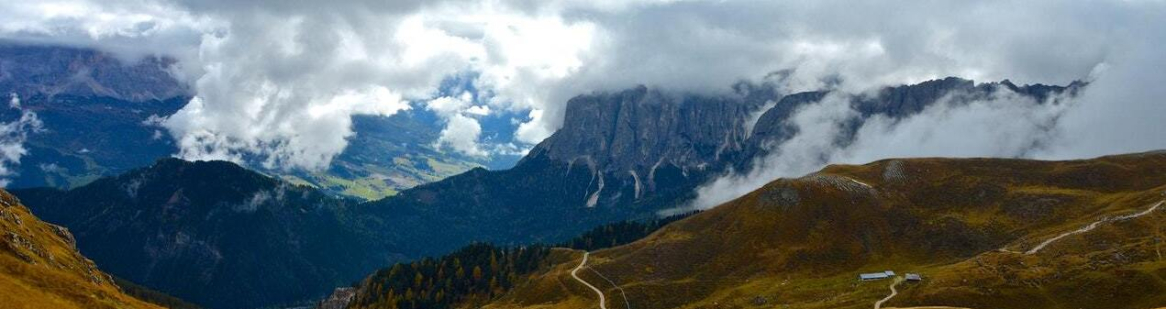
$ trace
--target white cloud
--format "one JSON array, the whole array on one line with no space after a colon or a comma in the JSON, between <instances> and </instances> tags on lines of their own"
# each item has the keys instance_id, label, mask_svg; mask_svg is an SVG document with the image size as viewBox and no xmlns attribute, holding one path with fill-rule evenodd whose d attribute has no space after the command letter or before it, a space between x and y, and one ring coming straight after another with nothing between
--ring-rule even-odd
<instances>
[{"instance_id":1,"label":"white cloud","mask_svg":"<svg viewBox=\"0 0 1166 309\"><path fill-rule=\"evenodd\" d=\"M834 87L853 94L880 86L951 76L975 79L1065 84L1085 76L1100 63L1109 63L1113 70L1099 77L1079 105L1063 115L1065 124L1050 134L1090 137L1049 141L1048 156L1075 156L1140 149L1161 143L1161 133L1134 140L1129 136L1161 127L1146 117L1163 111L1155 96L1164 78L1150 68L1162 66L1166 4L1159 1L1100 1L1072 2L1048 0L980 2L786 1L354 1L306 2L273 1L48 0L0 3L0 37L26 41L95 46L125 55L167 53L181 59L181 75L193 84L198 97L165 124L187 158L261 159L272 167L322 168L348 144L352 115L387 115L406 107L405 101L424 102L431 109L439 84L446 78L471 72L480 97L442 112L447 132L462 131L478 123L472 116L506 111L526 114L514 135L517 143L534 144L560 127L568 97L584 93L625 88L640 84L681 91L726 92L736 80L757 78L780 69L791 69L786 91ZM1123 115L1139 121L1111 121ZM473 151L461 136L461 149Z\"/></svg>"},{"instance_id":2,"label":"white cloud","mask_svg":"<svg viewBox=\"0 0 1166 309\"><path fill-rule=\"evenodd\" d=\"M479 147L478 141L482 131L480 124L475 120L460 114L456 114L449 118L447 126L442 130L438 141L439 145L447 145L453 149L464 154L474 156L486 156L488 153Z\"/></svg>"},{"instance_id":3,"label":"white cloud","mask_svg":"<svg viewBox=\"0 0 1166 309\"><path fill-rule=\"evenodd\" d=\"M480 143L482 129L478 120L472 117L486 116L490 113L489 106L474 105L474 96L468 92L464 92L457 96L444 96L428 101L426 107L444 119L445 126L434 146L438 148L445 146L466 155L481 157L488 156L493 152L498 153L501 152L489 150Z\"/></svg>"},{"instance_id":4,"label":"white cloud","mask_svg":"<svg viewBox=\"0 0 1166 309\"><path fill-rule=\"evenodd\" d=\"M489 106L483 105L475 105L477 106L472 106L463 111L468 114L479 116L486 116L490 115L491 111Z\"/></svg>"},{"instance_id":5,"label":"white cloud","mask_svg":"<svg viewBox=\"0 0 1166 309\"><path fill-rule=\"evenodd\" d=\"M21 158L29 153L24 146L29 134L41 131L43 124L35 112L21 109L20 98L15 94L11 94L9 102L10 108L14 109L21 110L20 117L13 121L0 123L0 187L6 187L10 180L7 178L16 174L14 170L15 166L20 164Z\"/></svg>"}]
</instances>

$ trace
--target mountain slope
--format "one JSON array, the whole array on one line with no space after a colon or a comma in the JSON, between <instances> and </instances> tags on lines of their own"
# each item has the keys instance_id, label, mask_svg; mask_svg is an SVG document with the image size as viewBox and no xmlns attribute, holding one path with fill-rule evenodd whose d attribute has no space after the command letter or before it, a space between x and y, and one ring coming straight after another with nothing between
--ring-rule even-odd
<instances>
[{"instance_id":1,"label":"mountain slope","mask_svg":"<svg viewBox=\"0 0 1166 309\"><path fill-rule=\"evenodd\" d=\"M0 303L6 308L161 308L133 298L122 293L109 276L98 270L96 266L77 251L71 234L64 228L42 222L14 197L5 191L0 190L0 245Z\"/></svg>"},{"instance_id":2,"label":"mountain slope","mask_svg":"<svg viewBox=\"0 0 1166 309\"><path fill-rule=\"evenodd\" d=\"M403 257L398 252L349 224L353 219L356 202L333 198L310 188L290 185L226 162L189 162L165 158L149 168L135 170L117 177L105 178L69 191L41 189L15 191L37 213L47 221L70 227L79 241L80 250L114 275L207 307L220 308L249 308L297 301L313 297L356 279L374 269Z\"/></svg>"},{"instance_id":3,"label":"mountain slope","mask_svg":"<svg viewBox=\"0 0 1166 309\"><path fill-rule=\"evenodd\" d=\"M922 159L886 160L859 166L832 166L803 178L777 180L746 196L669 226L641 241L591 254L587 267L596 271L579 273L584 280L602 285L610 308L623 308L621 291L634 308L671 308L785 306L792 308L867 308L889 294L888 281L858 282L856 274L886 270L923 274L924 282L899 285L899 294L887 302L887 307L942 306L977 308L1112 308L1142 308L1166 306L1166 260L1161 255L1163 208L1152 209L1166 198L1166 153L1148 153L1059 162L994 159ZM579 264L580 253L575 259L536 276L536 280L502 297L492 308L581 308L595 305L595 294L572 280L568 272ZM1096 223L1093 231L1056 238L1062 234ZM1048 239L1056 239L1039 252L1024 254Z\"/></svg>"}]
</instances>

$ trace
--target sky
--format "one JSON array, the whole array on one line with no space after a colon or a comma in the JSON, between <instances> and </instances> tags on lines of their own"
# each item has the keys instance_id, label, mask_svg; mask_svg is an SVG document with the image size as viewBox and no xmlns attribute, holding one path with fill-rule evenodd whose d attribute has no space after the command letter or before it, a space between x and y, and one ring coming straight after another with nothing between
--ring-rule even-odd
<instances>
[{"instance_id":1,"label":"sky","mask_svg":"<svg viewBox=\"0 0 1166 309\"><path fill-rule=\"evenodd\" d=\"M430 109L444 120L439 145L472 156L522 152L551 134L561 125L568 97L645 85L673 91L727 94L733 82L759 79L776 70L792 72L781 86L786 93L830 87L841 93L860 94L880 87L954 76L981 81L1010 80L1017 83L1067 84L1077 79L1091 82L1087 92L1063 105L1048 107L1004 95L970 107L939 106L904 122L874 119L865 123L857 142L845 148L812 143L832 132L831 124L850 116L844 105L826 100L803 110L799 124L820 135L795 138L802 144L775 145L779 154L754 163L768 171L758 175L731 175L719 181L736 188L752 188L775 177L804 175L827 162L859 162L887 156L1002 156L1059 159L1166 148L1164 91L1166 56L1166 2L1141 0L1077 1L736 1L586 1L564 0L532 1L405 1L47 0L0 2L0 39L98 48L131 60L149 55L165 55L180 60L174 74L191 85L197 95L183 110L159 122L176 138L184 159L262 158L268 168L322 169L347 146L353 115L389 115L408 109ZM482 120L504 114L514 126L510 141L486 144ZM474 91L441 91L450 78L465 78ZM727 190L712 183L705 191Z\"/></svg>"}]
</instances>

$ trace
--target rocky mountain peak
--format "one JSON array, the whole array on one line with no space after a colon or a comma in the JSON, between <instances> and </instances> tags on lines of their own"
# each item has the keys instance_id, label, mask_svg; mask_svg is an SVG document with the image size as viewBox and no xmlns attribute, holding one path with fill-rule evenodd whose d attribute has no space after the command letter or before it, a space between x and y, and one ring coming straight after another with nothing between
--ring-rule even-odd
<instances>
[{"instance_id":1,"label":"rocky mountain peak","mask_svg":"<svg viewBox=\"0 0 1166 309\"><path fill-rule=\"evenodd\" d=\"M545 156L557 161L590 165L594 171L632 173L642 176L650 174L661 165L668 164L687 169L701 169L718 161L722 155L742 149L742 143L747 137L747 119L768 101L773 99L771 89L766 87L734 87L739 93L731 95L706 95L668 92L640 86L623 91L598 93L574 97L568 101L566 117L562 128L532 151L533 156Z\"/></svg>"}]
</instances>

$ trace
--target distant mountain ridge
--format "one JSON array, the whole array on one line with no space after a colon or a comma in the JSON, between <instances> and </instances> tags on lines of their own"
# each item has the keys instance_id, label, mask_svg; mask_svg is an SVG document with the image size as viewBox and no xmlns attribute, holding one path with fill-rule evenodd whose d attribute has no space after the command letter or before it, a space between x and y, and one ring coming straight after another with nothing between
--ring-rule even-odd
<instances>
[{"instance_id":1,"label":"distant mountain ridge","mask_svg":"<svg viewBox=\"0 0 1166 309\"><path fill-rule=\"evenodd\" d=\"M895 119L900 119L917 114L941 101L949 102L956 105L966 104L973 101L989 99L999 91L1008 91L1023 97L1030 98L1040 104L1044 104L1055 96L1061 94L1071 97L1075 96L1087 86L1085 82L1076 81L1065 86L1047 85L1039 84L1018 86L1007 80L999 82L981 83L955 77L927 81L916 84L881 88L870 95L847 95L851 107L861 114L860 118L865 119L877 115ZM794 94L783 97L770 109L766 111L760 116L746 142L745 157L760 157L769 153L767 146L788 140L796 131L787 120L796 112L799 107L818 102L832 92L829 91L815 91ZM744 170L750 167L738 164L737 168Z\"/></svg>"}]
</instances>

